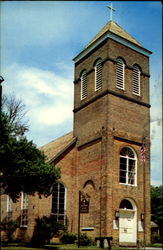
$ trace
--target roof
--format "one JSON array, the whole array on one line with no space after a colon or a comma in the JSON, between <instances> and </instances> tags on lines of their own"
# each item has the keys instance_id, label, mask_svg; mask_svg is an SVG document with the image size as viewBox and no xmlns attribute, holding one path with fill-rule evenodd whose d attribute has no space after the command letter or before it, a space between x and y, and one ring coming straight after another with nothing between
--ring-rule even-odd
<instances>
[{"instance_id":1,"label":"roof","mask_svg":"<svg viewBox=\"0 0 163 250\"><path fill-rule=\"evenodd\" d=\"M40 146L40 150L44 152L44 153L47 158L46 157L47 162L51 163L53 161L58 157L68 148L76 142L76 138L74 136L73 138L73 133L72 131L54 140L49 143L44 145L41 148Z\"/></svg>"},{"instance_id":2,"label":"roof","mask_svg":"<svg viewBox=\"0 0 163 250\"><path fill-rule=\"evenodd\" d=\"M110 38L123 44L128 47L133 49L139 52L148 56L148 55L152 53L152 52L146 49L137 41L123 29L115 22L113 21L109 21L101 30L87 45L73 60L76 62L77 62L81 59L92 50L97 46L103 41L108 38Z\"/></svg>"},{"instance_id":3,"label":"roof","mask_svg":"<svg viewBox=\"0 0 163 250\"><path fill-rule=\"evenodd\" d=\"M109 21L99 33L91 40L85 48L89 47L92 43L93 43L104 34L108 31L109 31L129 41L143 48L143 46L133 38L124 30L115 22L113 21Z\"/></svg>"}]
</instances>

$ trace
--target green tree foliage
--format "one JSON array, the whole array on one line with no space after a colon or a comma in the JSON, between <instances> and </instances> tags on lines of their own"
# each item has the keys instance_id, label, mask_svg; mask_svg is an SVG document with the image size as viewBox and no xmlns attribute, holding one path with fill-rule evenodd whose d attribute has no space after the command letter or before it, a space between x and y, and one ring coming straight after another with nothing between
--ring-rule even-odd
<instances>
[{"instance_id":1,"label":"green tree foliage","mask_svg":"<svg viewBox=\"0 0 163 250\"><path fill-rule=\"evenodd\" d=\"M55 184L57 180L60 176L60 170L46 163L45 155L40 151L32 141L28 141L24 134L28 129L27 124L22 122L22 118L21 114L23 107L20 102L12 101L6 110L1 112L0 123L0 185L3 189L5 194L9 194L11 198L15 201L20 197L20 192L22 191L28 194L33 195L37 192L39 195L43 195L47 196L51 194L53 185Z\"/></svg>"},{"instance_id":2,"label":"green tree foliage","mask_svg":"<svg viewBox=\"0 0 163 250\"><path fill-rule=\"evenodd\" d=\"M161 184L159 187L151 186L151 207L152 221L154 221L159 227L160 233L162 236L163 230L163 187Z\"/></svg>"}]
</instances>

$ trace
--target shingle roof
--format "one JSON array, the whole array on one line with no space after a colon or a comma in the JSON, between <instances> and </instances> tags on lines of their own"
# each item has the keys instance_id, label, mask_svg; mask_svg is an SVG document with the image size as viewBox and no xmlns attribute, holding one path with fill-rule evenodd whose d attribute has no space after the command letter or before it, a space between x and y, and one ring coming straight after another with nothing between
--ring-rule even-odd
<instances>
[{"instance_id":1,"label":"shingle roof","mask_svg":"<svg viewBox=\"0 0 163 250\"><path fill-rule=\"evenodd\" d=\"M76 62L80 60L81 59L93 49L101 43L101 42L110 37L110 38L119 42L135 50L148 56L148 55L152 53L152 52L146 49L137 41L123 29L115 22L113 21L109 21L101 30L87 45L73 60Z\"/></svg>"},{"instance_id":2,"label":"shingle roof","mask_svg":"<svg viewBox=\"0 0 163 250\"><path fill-rule=\"evenodd\" d=\"M132 37L124 30L116 23L113 21L109 21L99 33L91 40L85 48L89 47L92 43L93 43L104 34L108 31L109 31L129 41L143 48L143 46Z\"/></svg>"},{"instance_id":3,"label":"shingle roof","mask_svg":"<svg viewBox=\"0 0 163 250\"><path fill-rule=\"evenodd\" d=\"M70 132L66 134L65 135L58 138L54 140L49 143L44 145L41 147L40 148L41 151L43 151L47 158L45 159L49 162L50 162L58 156L70 145L74 142L76 138L73 137L73 132Z\"/></svg>"}]
</instances>

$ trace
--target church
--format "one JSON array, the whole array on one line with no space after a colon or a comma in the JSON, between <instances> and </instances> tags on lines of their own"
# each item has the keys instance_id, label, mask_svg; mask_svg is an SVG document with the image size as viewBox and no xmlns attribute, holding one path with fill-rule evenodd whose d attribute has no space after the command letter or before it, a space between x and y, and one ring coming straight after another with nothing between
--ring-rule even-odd
<instances>
[{"instance_id":1,"label":"church","mask_svg":"<svg viewBox=\"0 0 163 250\"><path fill-rule=\"evenodd\" d=\"M86 232L91 238L109 236L113 237L113 242L123 246L136 245L138 241L144 242L147 246L150 242L150 115L149 92L149 57L151 52L145 48L115 22L110 20L74 59L74 97L73 120L73 131L41 147L47 157L48 162L61 170L61 179L54 187L52 196L40 199L36 196L32 197L22 193L20 202L13 204L9 196L3 195L2 200L1 218L8 217L15 219L21 215L21 227L17 231L17 237L23 237L27 242L32 237L36 218L52 214L56 216L57 220L68 226L70 232L78 233L79 219L79 196L86 201L89 208L84 211L80 211L80 232Z\"/></svg>"}]
</instances>

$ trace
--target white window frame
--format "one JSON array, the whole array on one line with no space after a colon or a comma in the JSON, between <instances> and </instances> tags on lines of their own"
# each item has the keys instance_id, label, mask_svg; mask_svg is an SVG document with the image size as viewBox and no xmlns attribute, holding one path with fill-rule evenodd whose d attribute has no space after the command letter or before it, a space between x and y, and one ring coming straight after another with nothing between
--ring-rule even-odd
<instances>
[{"instance_id":1,"label":"white window frame","mask_svg":"<svg viewBox=\"0 0 163 250\"><path fill-rule=\"evenodd\" d=\"M62 221L58 219L60 218L58 217L63 216L64 220L63 218L63 224L66 225L66 209L67 193L67 189L63 183L61 182L56 183L58 184L57 187L58 188L57 193L57 210L58 210L57 213L53 213L52 211L53 207L53 195L52 193L51 202L51 214L54 215L58 222L60 222ZM64 214L60 214L58 211L59 211L59 193L60 185L63 185L64 189Z\"/></svg>"},{"instance_id":2,"label":"white window frame","mask_svg":"<svg viewBox=\"0 0 163 250\"><path fill-rule=\"evenodd\" d=\"M123 90L125 89L124 84L125 71L124 68L125 70L125 65L123 60L121 58L117 58L116 63L116 87Z\"/></svg>"},{"instance_id":3,"label":"white window frame","mask_svg":"<svg viewBox=\"0 0 163 250\"><path fill-rule=\"evenodd\" d=\"M138 66L136 65L134 65L133 68L132 83L132 92L135 96L136 95L140 96L140 75L141 77L140 72L140 70Z\"/></svg>"},{"instance_id":4,"label":"white window frame","mask_svg":"<svg viewBox=\"0 0 163 250\"><path fill-rule=\"evenodd\" d=\"M6 209L7 215L7 221L11 220L12 218L13 204L13 202L10 196L8 194L7 197L7 205Z\"/></svg>"},{"instance_id":5,"label":"white window frame","mask_svg":"<svg viewBox=\"0 0 163 250\"><path fill-rule=\"evenodd\" d=\"M81 78L81 100L85 99L87 96L87 72L85 69L82 73Z\"/></svg>"},{"instance_id":6,"label":"white window frame","mask_svg":"<svg viewBox=\"0 0 163 250\"><path fill-rule=\"evenodd\" d=\"M11 212L12 211L13 203L13 202L10 196L8 194L7 196L7 206L6 210L7 212Z\"/></svg>"},{"instance_id":7,"label":"white window frame","mask_svg":"<svg viewBox=\"0 0 163 250\"><path fill-rule=\"evenodd\" d=\"M28 223L28 208L29 198L27 193L21 192L21 222L20 226L23 227L27 227Z\"/></svg>"},{"instance_id":8,"label":"white window frame","mask_svg":"<svg viewBox=\"0 0 163 250\"><path fill-rule=\"evenodd\" d=\"M96 91L102 88L102 60L100 59L98 59L96 63L94 69L95 67L95 91Z\"/></svg>"},{"instance_id":9,"label":"white window frame","mask_svg":"<svg viewBox=\"0 0 163 250\"><path fill-rule=\"evenodd\" d=\"M131 147L125 146L127 147L123 147L121 150L125 149L123 148L127 148L129 149L133 152L134 156L134 159L133 157L125 156L121 155L120 153L119 157L120 161L122 157L123 158L126 159L126 180L125 182L121 182L120 179L121 175L120 177L121 171L124 171L121 168L121 161L119 164L119 180L120 184L135 186L137 185L137 157L135 152ZM128 182L130 181L128 180L131 180L129 176L129 160L134 160L135 164L135 168L133 172L134 176L134 182L133 184Z\"/></svg>"}]
</instances>

